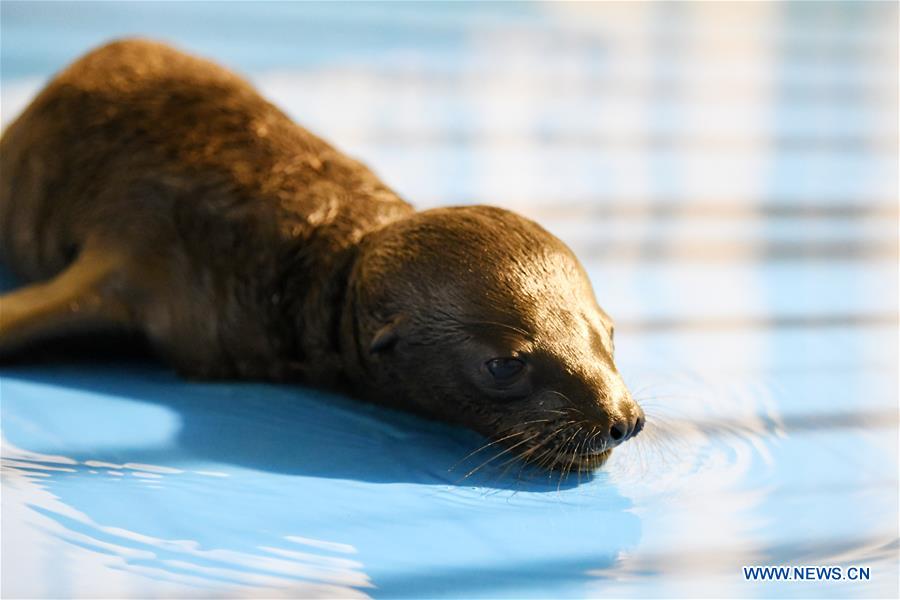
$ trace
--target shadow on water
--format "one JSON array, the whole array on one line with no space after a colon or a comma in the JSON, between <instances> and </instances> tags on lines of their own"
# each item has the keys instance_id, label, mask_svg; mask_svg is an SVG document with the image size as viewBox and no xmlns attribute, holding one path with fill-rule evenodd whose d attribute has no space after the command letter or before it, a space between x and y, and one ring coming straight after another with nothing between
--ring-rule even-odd
<instances>
[{"instance_id":1,"label":"shadow on water","mask_svg":"<svg viewBox=\"0 0 900 600\"><path fill-rule=\"evenodd\" d=\"M120 360L101 365L87 362L51 363L3 368L0 373L7 382L19 381L83 391L102 396L108 402L111 398L140 401L165 407L178 415L182 424L176 438L164 446L72 449L65 453L73 459L159 464L198 459L280 474L347 479L370 482L476 486L527 491L554 491L570 488L588 480L591 476L569 477L560 482L559 476L505 463L510 455L506 453L467 478L468 473L501 451L489 449L466 458L468 454L489 442L474 432L303 387L247 383L197 383L180 381L174 374L148 362ZM31 448L41 453L52 449ZM14 397L3 402L21 402Z\"/></svg>"}]
</instances>

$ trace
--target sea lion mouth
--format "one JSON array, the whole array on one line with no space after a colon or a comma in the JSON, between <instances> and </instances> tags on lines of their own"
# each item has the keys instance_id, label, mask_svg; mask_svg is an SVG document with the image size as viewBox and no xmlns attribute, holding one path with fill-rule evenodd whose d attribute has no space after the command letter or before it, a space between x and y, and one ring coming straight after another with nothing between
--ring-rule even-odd
<instances>
[{"instance_id":1,"label":"sea lion mouth","mask_svg":"<svg viewBox=\"0 0 900 600\"><path fill-rule=\"evenodd\" d=\"M613 450L597 434L598 428L584 423L569 423L564 426L549 423L543 428L524 428L516 433L500 438L496 441L507 448L499 454L505 457L512 456L525 466L531 466L537 469L555 472L589 472L600 468L608 459Z\"/></svg>"},{"instance_id":2,"label":"sea lion mouth","mask_svg":"<svg viewBox=\"0 0 900 600\"><path fill-rule=\"evenodd\" d=\"M582 473L594 471L604 465L612 454L612 449L592 454L585 454L577 455L574 461L571 462L571 466L561 464L554 469L555 470L568 468L570 472L580 472Z\"/></svg>"},{"instance_id":3,"label":"sea lion mouth","mask_svg":"<svg viewBox=\"0 0 900 600\"><path fill-rule=\"evenodd\" d=\"M527 449L518 454L518 458L524 465L531 465L544 471L561 473L565 476L570 473L585 473L592 472L602 467L612 454L612 448L600 451L587 451L579 449L559 448L549 451L545 450L546 456L541 460L531 460L531 454Z\"/></svg>"},{"instance_id":4,"label":"sea lion mouth","mask_svg":"<svg viewBox=\"0 0 900 600\"><path fill-rule=\"evenodd\" d=\"M553 460L544 467L549 471L560 471L564 473L573 472L591 472L603 466L612 454L612 449L575 447L568 446L559 449L553 456Z\"/></svg>"}]
</instances>

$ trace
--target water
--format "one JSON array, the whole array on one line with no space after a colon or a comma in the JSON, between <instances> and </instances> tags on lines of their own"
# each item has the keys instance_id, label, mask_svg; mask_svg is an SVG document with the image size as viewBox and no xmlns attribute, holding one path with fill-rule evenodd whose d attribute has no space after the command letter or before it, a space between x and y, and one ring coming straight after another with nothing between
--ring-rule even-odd
<instances>
[{"instance_id":1,"label":"water","mask_svg":"<svg viewBox=\"0 0 900 600\"><path fill-rule=\"evenodd\" d=\"M291 115L371 165L399 192L422 207L478 201L507 206L539 220L573 247L589 271L602 304L617 319L617 363L649 415L648 427L594 475L558 480L498 460L465 477L492 455L487 450L461 461L484 442L474 434L315 391L266 385L186 382L146 357L78 354L7 366L1 372L3 444L2 563L4 597L134 596L549 597L743 596L892 597L898 596L897 177L897 8L889 3L511 5L151 3L55 4L2 2L2 121L7 124L53 71L103 39L135 32L171 40L239 68ZM870 567L868 582L747 582L743 565L833 565Z\"/></svg>"}]
</instances>

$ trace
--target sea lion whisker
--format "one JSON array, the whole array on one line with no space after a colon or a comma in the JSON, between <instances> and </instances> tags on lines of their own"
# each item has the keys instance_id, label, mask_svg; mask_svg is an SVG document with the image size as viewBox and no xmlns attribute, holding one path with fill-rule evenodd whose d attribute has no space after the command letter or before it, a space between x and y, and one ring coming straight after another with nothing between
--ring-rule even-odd
<instances>
[{"instance_id":1,"label":"sea lion whisker","mask_svg":"<svg viewBox=\"0 0 900 600\"><path fill-rule=\"evenodd\" d=\"M578 433L581 429L580 425L568 439L557 447L557 452L556 457L567 456L567 452L564 453L564 450L569 443L576 437ZM561 486L562 480L562 475L561 473L559 483L558 481L557 491L559 491ZM562 461L557 460L556 463L560 463Z\"/></svg>"},{"instance_id":2,"label":"sea lion whisker","mask_svg":"<svg viewBox=\"0 0 900 600\"><path fill-rule=\"evenodd\" d=\"M640 395L650 391L655 388L659 388L663 386L669 386L673 385L669 382L656 381L658 382L649 382L645 383L638 387L633 390L633 395Z\"/></svg>"},{"instance_id":3,"label":"sea lion whisker","mask_svg":"<svg viewBox=\"0 0 900 600\"><path fill-rule=\"evenodd\" d=\"M599 427L595 427L592 434L589 439L589 446L593 449L594 444L594 440L599 436L600 436L602 432ZM607 441L604 437L601 441L601 446L600 453L606 451Z\"/></svg>"},{"instance_id":4,"label":"sea lion whisker","mask_svg":"<svg viewBox=\"0 0 900 600\"><path fill-rule=\"evenodd\" d=\"M517 481L522 481L522 472L529 463L530 456L536 452L541 446L547 442L549 438L546 437L520 454L512 456L496 467L499 468L503 468L503 471L496 477L501 480L509 471L518 460L521 464L521 465L516 477Z\"/></svg>"},{"instance_id":5,"label":"sea lion whisker","mask_svg":"<svg viewBox=\"0 0 900 600\"><path fill-rule=\"evenodd\" d=\"M523 469L524 467L524 462L521 455L517 455L510 458L506 460L497 467L500 468L504 468L498 476L498 479L503 479L509 471L515 464L518 460L519 461L523 462ZM517 480L521 480L521 467L517 475Z\"/></svg>"},{"instance_id":6,"label":"sea lion whisker","mask_svg":"<svg viewBox=\"0 0 900 600\"><path fill-rule=\"evenodd\" d=\"M552 453L558 449L552 446L548 446L541 454L534 458L533 463L534 464L541 466L545 464L552 459Z\"/></svg>"},{"instance_id":7,"label":"sea lion whisker","mask_svg":"<svg viewBox=\"0 0 900 600\"><path fill-rule=\"evenodd\" d=\"M489 459L476 467L467 473L462 479L465 479L470 477L487 465L506 453L512 449L507 449L493 456ZM489 478L489 481L493 481L499 477L496 475L494 475Z\"/></svg>"},{"instance_id":8,"label":"sea lion whisker","mask_svg":"<svg viewBox=\"0 0 900 600\"><path fill-rule=\"evenodd\" d=\"M567 404L567 405L564 411L555 411L570 417L573 413L583 417L587 416L576 404L572 402L570 398L565 394L556 390L547 390L547 393L557 396L564 400ZM551 409L543 409L549 413L553 410Z\"/></svg>"},{"instance_id":9,"label":"sea lion whisker","mask_svg":"<svg viewBox=\"0 0 900 600\"><path fill-rule=\"evenodd\" d=\"M523 461L523 467L528 464L530 457L549 440L545 436L545 439L535 444L520 454L513 457L507 460L497 467L501 467L519 460Z\"/></svg>"},{"instance_id":10,"label":"sea lion whisker","mask_svg":"<svg viewBox=\"0 0 900 600\"><path fill-rule=\"evenodd\" d=\"M656 401L663 400L682 400L697 401L702 400L702 397L697 395L675 394L666 394L662 395L655 395L651 396L637 395L633 395L634 400L645 403L652 407L657 406Z\"/></svg>"},{"instance_id":11,"label":"sea lion whisker","mask_svg":"<svg viewBox=\"0 0 900 600\"><path fill-rule=\"evenodd\" d=\"M494 439L470 452L447 469L448 471L452 471L462 463L476 454L490 447L498 444L504 441L527 432L526 430L519 430L498 439ZM500 432L509 431L515 427L519 427L550 421L547 419L537 419L516 424Z\"/></svg>"},{"instance_id":12,"label":"sea lion whisker","mask_svg":"<svg viewBox=\"0 0 900 600\"><path fill-rule=\"evenodd\" d=\"M499 457L513 450L520 445L529 441L540 435L539 431L528 438L519 441L515 444L506 448L506 449L488 459L478 466L467 473L463 478L464 479L468 478L483 467Z\"/></svg>"},{"instance_id":13,"label":"sea lion whisker","mask_svg":"<svg viewBox=\"0 0 900 600\"><path fill-rule=\"evenodd\" d=\"M470 452L451 466L447 471L453 471L461 463L476 454L490 447L513 437L526 433L526 430L521 430L491 441Z\"/></svg>"},{"instance_id":14,"label":"sea lion whisker","mask_svg":"<svg viewBox=\"0 0 900 600\"><path fill-rule=\"evenodd\" d=\"M578 460L578 467L576 472L577 476L577 484L580 485L581 483L581 477L583 464L581 463L587 462L590 466L591 462L591 456L586 454L588 438L584 438L580 444L584 449L579 451Z\"/></svg>"},{"instance_id":15,"label":"sea lion whisker","mask_svg":"<svg viewBox=\"0 0 900 600\"><path fill-rule=\"evenodd\" d=\"M569 397L563 393L557 390L550 389L546 391L548 393L559 396L567 402L571 403L571 401Z\"/></svg>"},{"instance_id":16,"label":"sea lion whisker","mask_svg":"<svg viewBox=\"0 0 900 600\"><path fill-rule=\"evenodd\" d=\"M566 423L561 424L553 431L545 436L543 440L536 444L529 450L529 460L532 460L533 464L542 465L544 458L556 449L553 445L549 446L539 455L535 458L531 459L531 455L545 445L555 440L558 435L570 425L574 423L570 421L564 422Z\"/></svg>"},{"instance_id":17,"label":"sea lion whisker","mask_svg":"<svg viewBox=\"0 0 900 600\"><path fill-rule=\"evenodd\" d=\"M571 400L567 395L563 393L556 390L547 390L548 393L558 396L562 399L567 403L567 414L576 413L584 416L584 412L576 405Z\"/></svg>"},{"instance_id":18,"label":"sea lion whisker","mask_svg":"<svg viewBox=\"0 0 900 600\"><path fill-rule=\"evenodd\" d=\"M573 467L579 451L580 443L572 450L572 455L562 473L558 487L558 492L560 491L561 485L563 479L568 479L572 467ZM583 429L580 426L575 435Z\"/></svg>"},{"instance_id":19,"label":"sea lion whisker","mask_svg":"<svg viewBox=\"0 0 900 600\"><path fill-rule=\"evenodd\" d=\"M577 459L579 455L583 440L580 440L576 445L572 452L572 456L565 470L565 476L567 479L571 471L574 466ZM578 431L579 432L583 429L580 427Z\"/></svg>"}]
</instances>

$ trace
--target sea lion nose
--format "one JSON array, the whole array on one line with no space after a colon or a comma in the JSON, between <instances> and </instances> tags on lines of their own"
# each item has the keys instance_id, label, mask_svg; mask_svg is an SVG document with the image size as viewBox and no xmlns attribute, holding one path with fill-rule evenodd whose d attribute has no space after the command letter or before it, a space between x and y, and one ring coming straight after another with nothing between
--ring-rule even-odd
<instances>
[{"instance_id":1,"label":"sea lion nose","mask_svg":"<svg viewBox=\"0 0 900 600\"><path fill-rule=\"evenodd\" d=\"M642 409L636 406L636 410L630 416L619 416L611 421L608 437L608 447L611 448L623 442L636 436L643 428L645 424L645 416Z\"/></svg>"}]
</instances>

